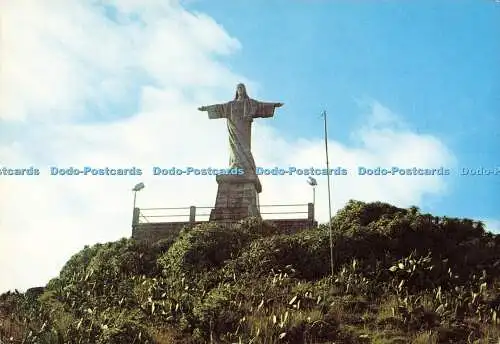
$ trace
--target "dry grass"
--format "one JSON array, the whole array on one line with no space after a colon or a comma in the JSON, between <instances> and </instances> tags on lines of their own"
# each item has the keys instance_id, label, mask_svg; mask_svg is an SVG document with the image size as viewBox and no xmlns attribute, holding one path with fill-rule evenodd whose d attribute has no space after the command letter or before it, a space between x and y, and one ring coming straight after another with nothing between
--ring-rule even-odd
<instances>
[{"instance_id":1,"label":"dry grass","mask_svg":"<svg viewBox=\"0 0 500 344\"><path fill-rule=\"evenodd\" d=\"M411 343L414 344L437 344L438 342L438 338L436 333L431 331L425 331L414 336Z\"/></svg>"},{"instance_id":2,"label":"dry grass","mask_svg":"<svg viewBox=\"0 0 500 344\"><path fill-rule=\"evenodd\" d=\"M0 339L8 342L9 343L21 343L23 337L25 332L23 325L8 318L0 315Z\"/></svg>"},{"instance_id":3,"label":"dry grass","mask_svg":"<svg viewBox=\"0 0 500 344\"><path fill-rule=\"evenodd\" d=\"M190 344L181 333L172 327L162 327L164 328L155 329L151 334L154 339L156 344L174 344L172 343L181 344Z\"/></svg>"}]
</instances>

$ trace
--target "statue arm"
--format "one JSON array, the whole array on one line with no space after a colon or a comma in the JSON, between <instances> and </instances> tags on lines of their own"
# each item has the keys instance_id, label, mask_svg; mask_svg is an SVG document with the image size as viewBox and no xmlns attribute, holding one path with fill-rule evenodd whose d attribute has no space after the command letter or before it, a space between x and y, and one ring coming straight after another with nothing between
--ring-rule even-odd
<instances>
[{"instance_id":1,"label":"statue arm","mask_svg":"<svg viewBox=\"0 0 500 344\"><path fill-rule=\"evenodd\" d=\"M275 109L284 105L283 103L269 102L257 102L256 110L254 116L252 117L257 118L264 118L273 117Z\"/></svg>"},{"instance_id":2,"label":"statue arm","mask_svg":"<svg viewBox=\"0 0 500 344\"><path fill-rule=\"evenodd\" d=\"M200 111L204 111L208 112L208 115L209 119L212 119L227 118L229 114L230 110L230 105L231 104L227 103L225 104L217 104L205 106L201 106L201 107L197 109Z\"/></svg>"}]
</instances>

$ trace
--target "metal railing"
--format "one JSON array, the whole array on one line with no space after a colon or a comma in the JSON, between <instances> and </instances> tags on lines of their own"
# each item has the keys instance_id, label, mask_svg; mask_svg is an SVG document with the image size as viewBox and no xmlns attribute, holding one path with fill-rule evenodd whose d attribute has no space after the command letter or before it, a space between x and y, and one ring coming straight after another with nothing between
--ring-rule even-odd
<instances>
[{"instance_id":1,"label":"metal railing","mask_svg":"<svg viewBox=\"0 0 500 344\"><path fill-rule=\"evenodd\" d=\"M181 222L200 222L209 220L211 211L216 208L203 206L201 207L192 206L188 207L177 207L155 208L135 208L133 219L133 225L144 223ZM302 218L314 221L314 207L311 202L306 204L280 204L260 205L259 210L262 218L267 219L283 219L281 220ZM293 218L289 215L295 215Z\"/></svg>"}]
</instances>

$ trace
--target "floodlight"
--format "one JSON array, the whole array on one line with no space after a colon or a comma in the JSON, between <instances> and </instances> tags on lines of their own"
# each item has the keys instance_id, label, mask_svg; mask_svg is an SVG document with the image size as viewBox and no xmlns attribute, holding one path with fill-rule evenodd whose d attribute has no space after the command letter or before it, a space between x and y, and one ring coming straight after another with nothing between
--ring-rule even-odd
<instances>
[{"instance_id":1,"label":"floodlight","mask_svg":"<svg viewBox=\"0 0 500 344\"><path fill-rule=\"evenodd\" d=\"M309 185L313 186L317 186L317 180L314 178L310 176L309 176L307 181Z\"/></svg>"},{"instance_id":2,"label":"floodlight","mask_svg":"<svg viewBox=\"0 0 500 344\"><path fill-rule=\"evenodd\" d=\"M142 190L145 186L144 183L141 182L141 183L136 184L132 190L133 191L138 191Z\"/></svg>"}]
</instances>

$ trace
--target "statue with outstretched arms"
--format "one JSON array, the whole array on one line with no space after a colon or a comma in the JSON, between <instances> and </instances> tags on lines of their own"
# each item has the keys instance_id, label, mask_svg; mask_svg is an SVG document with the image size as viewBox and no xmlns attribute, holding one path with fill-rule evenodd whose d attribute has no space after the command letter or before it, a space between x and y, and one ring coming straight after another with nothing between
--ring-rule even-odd
<instances>
[{"instance_id":1,"label":"statue with outstretched arms","mask_svg":"<svg viewBox=\"0 0 500 344\"><path fill-rule=\"evenodd\" d=\"M240 168L244 170L246 174L255 174L256 167L253 156L251 152L251 125L254 118L264 118L273 117L275 108L281 107L284 103L264 102L258 101L249 97L244 84L238 84L234 100L228 102L223 104L217 104L199 107L198 110L208 112L209 119L216 119L223 118L227 119L227 127L229 134L230 157L229 164L229 168Z\"/></svg>"}]
</instances>

